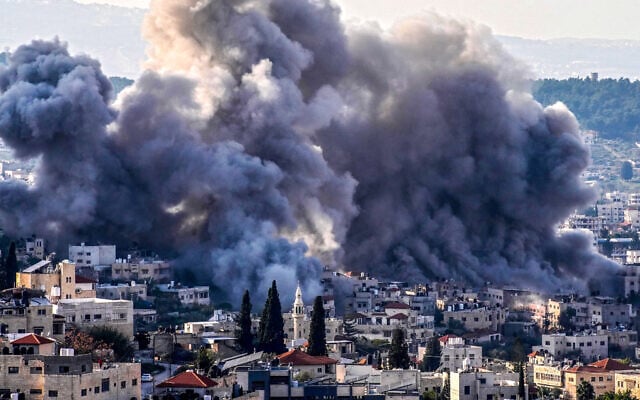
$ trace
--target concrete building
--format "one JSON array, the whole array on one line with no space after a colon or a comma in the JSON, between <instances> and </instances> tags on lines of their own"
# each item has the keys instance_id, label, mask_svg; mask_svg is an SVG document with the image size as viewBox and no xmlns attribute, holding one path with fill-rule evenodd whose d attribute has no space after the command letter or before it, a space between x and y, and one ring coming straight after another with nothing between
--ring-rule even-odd
<instances>
[{"instance_id":1,"label":"concrete building","mask_svg":"<svg viewBox=\"0 0 640 400\"><path fill-rule=\"evenodd\" d=\"M304 305L300 285L298 284L295 295L295 300L293 305L292 310L291 316L293 321L293 337L291 337L294 341L301 340L306 340L306 337L303 337L303 322L305 318Z\"/></svg>"},{"instance_id":2,"label":"concrete building","mask_svg":"<svg viewBox=\"0 0 640 400\"><path fill-rule=\"evenodd\" d=\"M96 297L107 299L125 299L134 301L138 299L143 300L147 300L147 285L143 283L137 283L133 280L131 283L114 285L110 284L101 284L96 286Z\"/></svg>"},{"instance_id":3,"label":"concrete building","mask_svg":"<svg viewBox=\"0 0 640 400\"><path fill-rule=\"evenodd\" d=\"M209 293L209 286L194 286L196 287L183 286L172 282L168 284L159 284L156 286L159 291L166 293L171 293L175 295L182 305L198 305L207 306L211 304Z\"/></svg>"},{"instance_id":4,"label":"concrete building","mask_svg":"<svg viewBox=\"0 0 640 400\"><path fill-rule=\"evenodd\" d=\"M136 281L148 281L152 280L156 282L169 282L172 277L172 270L170 264L165 261L152 259L136 258L134 259L117 259L111 265L111 274L113 280Z\"/></svg>"},{"instance_id":5,"label":"concrete building","mask_svg":"<svg viewBox=\"0 0 640 400\"><path fill-rule=\"evenodd\" d=\"M552 389L560 389L564 388L563 371L559 364L554 365L534 364L533 369L534 382L536 386L539 386Z\"/></svg>"},{"instance_id":6,"label":"concrete building","mask_svg":"<svg viewBox=\"0 0 640 400\"><path fill-rule=\"evenodd\" d=\"M26 400L41 400L55 398L74 400L87 399L108 400L117 399L141 399L140 363L125 363L100 366L92 362L91 355L73 355L72 349L62 349L59 356L55 351L53 341L33 334L14 341L1 352L0 361L0 394L23 393Z\"/></svg>"},{"instance_id":7,"label":"concrete building","mask_svg":"<svg viewBox=\"0 0 640 400\"><path fill-rule=\"evenodd\" d=\"M497 373L490 371L465 371L463 372L454 372L450 373L450 387L451 389L450 400L493 400L510 399L515 400L518 396L518 373ZM525 398L522 400L528 400L528 385L525 383Z\"/></svg>"},{"instance_id":8,"label":"concrete building","mask_svg":"<svg viewBox=\"0 0 640 400\"><path fill-rule=\"evenodd\" d=\"M546 334L542 335L542 346L539 347L546 351L557 359L562 359L569 353L576 352L580 354L581 360L594 360L608 357L608 338L606 334L583 334L567 335L564 333L557 333L555 334Z\"/></svg>"},{"instance_id":9,"label":"concrete building","mask_svg":"<svg viewBox=\"0 0 640 400\"><path fill-rule=\"evenodd\" d=\"M291 366L296 372L296 374L306 372L311 378L322 377L328 377L335 382L336 376L336 367L337 361L329 357L319 356L313 356L296 349L294 349L277 356L281 366L282 365Z\"/></svg>"},{"instance_id":10,"label":"concrete building","mask_svg":"<svg viewBox=\"0 0 640 400\"><path fill-rule=\"evenodd\" d=\"M506 312L503 308L493 307L473 306L475 307L460 309L455 309L452 307L443 312L445 324L451 321L458 321L464 325L465 329L472 331L477 330L485 330L500 331L506 319Z\"/></svg>"},{"instance_id":11,"label":"concrete building","mask_svg":"<svg viewBox=\"0 0 640 400\"><path fill-rule=\"evenodd\" d=\"M565 370L565 398L569 400L575 400L577 386L583 381L587 381L593 386L596 398L601 395L607 392L614 391L615 387L615 374L621 371L626 371L631 370L629 366L620 363L612 359L607 358L596 362L582 366L576 366Z\"/></svg>"},{"instance_id":12,"label":"concrete building","mask_svg":"<svg viewBox=\"0 0 640 400\"><path fill-rule=\"evenodd\" d=\"M482 366L482 346L475 346L465 345L463 338L452 337L447 340L445 345L441 347L441 353L440 370L451 371L457 371L463 368L466 359L469 364L469 367L474 368L478 368Z\"/></svg>"},{"instance_id":13,"label":"concrete building","mask_svg":"<svg viewBox=\"0 0 640 400\"><path fill-rule=\"evenodd\" d=\"M69 259L79 267L84 267L105 266L113 264L116 259L116 245L89 245L82 243L79 245L69 245Z\"/></svg>"},{"instance_id":14,"label":"concrete building","mask_svg":"<svg viewBox=\"0 0 640 400\"><path fill-rule=\"evenodd\" d=\"M615 372L614 380L615 382L615 391L618 393L624 393L628 391L633 398L640 398L640 371L636 370L632 371L619 371Z\"/></svg>"},{"instance_id":15,"label":"concrete building","mask_svg":"<svg viewBox=\"0 0 640 400\"><path fill-rule=\"evenodd\" d=\"M94 299L72 299L60 300L58 304L58 314L64 316L67 325L72 325L82 329L89 329L93 327L109 327L117 330L126 337L133 338L133 303L128 300L113 300L93 298Z\"/></svg>"},{"instance_id":16,"label":"concrete building","mask_svg":"<svg viewBox=\"0 0 640 400\"><path fill-rule=\"evenodd\" d=\"M4 335L13 334L25 334L31 332L41 335L45 335L63 341L65 332L65 319L55 313L55 307L45 298L31 298L27 303L11 299L7 301L0 302L0 334Z\"/></svg>"},{"instance_id":17,"label":"concrete building","mask_svg":"<svg viewBox=\"0 0 640 400\"><path fill-rule=\"evenodd\" d=\"M21 271L16 273L16 286L22 288L36 289L44 291L46 296L54 305L61 299L94 298L96 294L94 289L90 282L76 275L76 268L75 264L67 260L61 262L54 266L50 260L43 260Z\"/></svg>"},{"instance_id":18,"label":"concrete building","mask_svg":"<svg viewBox=\"0 0 640 400\"><path fill-rule=\"evenodd\" d=\"M34 238L30 239L27 239L25 243L26 253L29 256L37 258L41 260L45 258L45 242L43 238Z\"/></svg>"},{"instance_id":19,"label":"concrete building","mask_svg":"<svg viewBox=\"0 0 640 400\"><path fill-rule=\"evenodd\" d=\"M629 325L635 316L633 309L631 304L618 303L616 299L604 297L593 297L588 299L588 307L592 325L602 325L609 328L614 328L621 325Z\"/></svg>"}]
</instances>

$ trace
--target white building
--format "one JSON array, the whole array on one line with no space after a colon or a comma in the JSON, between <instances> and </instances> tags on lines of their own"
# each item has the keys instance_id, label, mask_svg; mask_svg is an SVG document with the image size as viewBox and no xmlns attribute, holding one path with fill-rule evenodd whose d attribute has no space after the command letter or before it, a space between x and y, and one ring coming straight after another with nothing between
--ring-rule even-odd
<instances>
[{"instance_id":1,"label":"white building","mask_svg":"<svg viewBox=\"0 0 640 400\"><path fill-rule=\"evenodd\" d=\"M514 400L518 398L519 380L518 373L497 373L490 371L474 371L468 370L463 372L454 372L450 373L450 400L497 400L510 399ZM528 400L528 385L525 383L525 398L521 400Z\"/></svg>"},{"instance_id":2,"label":"white building","mask_svg":"<svg viewBox=\"0 0 640 400\"><path fill-rule=\"evenodd\" d=\"M605 334L583 334L567 335L564 333L557 333L553 334L542 334L542 346L539 348L548 352L557 359L562 359L568 353L580 351L582 360L588 360L605 359L608 355L608 336Z\"/></svg>"},{"instance_id":3,"label":"white building","mask_svg":"<svg viewBox=\"0 0 640 400\"><path fill-rule=\"evenodd\" d=\"M441 357L440 370L457 371L463 368L463 361L468 360L470 368L478 368L482 366L482 347L476 346L465 345L463 338L455 337L450 337L445 345L441 349Z\"/></svg>"},{"instance_id":4,"label":"white building","mask_svg":"<svg viewBox=\"0 0 640 400\"><path fill-rule=\"evenodd\" d=\"M79 245L69 245L69 258L72 262L76 263L77 267L84 267L103 266L110 265L116 261L116 245L86 245L84 242Z\"/></svg>"},{"instance_id":5,"label":"white building","mask_svg":"<svg viewBox=\"0 0 640 400\"><path fill-rule=\"evenodd\" d=\"M596 205L597 211L598 216L603 217L607 224L616 224L620 223L624 221L624 216L625 202L617 197L610 200Z\"/></svg>"},{"instance_id":6,"label":"white building","mask_svg":"<svg viewBox=\"0 0 640 400\"><path fill-rule=\"evenodd\" d=\"M125 284L118 284L114 285L108 284L100 284L96 286L96 297L101 298L114 300L117 299L138 300L136 299L147 300L147 285L143 283L137 283L133 280L131 283Z\"/></svg>"}]
</instances>

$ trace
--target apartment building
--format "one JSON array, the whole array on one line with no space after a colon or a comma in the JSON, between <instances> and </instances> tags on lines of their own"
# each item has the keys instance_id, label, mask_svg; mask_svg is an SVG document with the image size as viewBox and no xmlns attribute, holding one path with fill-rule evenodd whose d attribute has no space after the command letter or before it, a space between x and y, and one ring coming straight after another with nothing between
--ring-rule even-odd
<instances>
[{"instance_id":1,"label":"apartment building","mask_svg":"<svg viewBox=\"0 0 640 400\"><path fill-rule=\"evenodd\" d=\"M79 267L107 266L113 264L116 259L116 245L90 245L83 243L79 245L70 245L68 249L69 251L69 259Z\"/></svg>"},{"instance_id":2,"label":"apartment building","mask_svg":"<svg viewBox=\"0 0 640 400\"><path fill-rule=\"evenodd\" d=\"M134 258L130 259L117 259L111 265L111 274L113 280L136 281L148 281L152 280L156 282L169 282L172 276L171 266L168 262L160 260L152 260L141 258Z\"/></svg>"},{"instance_id":3,"label":"apartment building","mask_svg":"<svg viewBox=\"0 0 640 400\"><path fill-rule=\"evenodd\" d=\"M196 287L183 286L180 284L175 284L173 281L168 284L159 284L155 287L162 292L174 294L181 304L186 305L198 305L207 306L211 304L209 293L209 286L194 286Z\"/></svg>"},{"instance_id":4,"label":"apartment building","mask_svg":"<svg viewBox=\"0 0 640 400\"><path fill-rule=\"evenodd\" d=\"M46 298L40 297L25 299L10 299L0 302L0 334L4 335L13 334L25 334L29 332L33 332L40 335L45 335L60 340L64 340L65 328L65 319L55 313L56 309Z\"/></svg>"},{"instance_id":5,"label":"apartment building","mask_svg":"<svg viewBox=\"0 0 640 400\"><path fill-rule=\"evenodd\" d=\"M457 371L465 366L466 362L470 368L478 368L482 366L482 347L480 346L466 345L463 338L455 337L448 337L445 345L441 347L440 370Z\"/></svg>"},{"instance_id":6,"label":"apartment building","mask_svg":"<svg viewBox=\"0 0 640 400\"><path fill-rule=\"evenodd\" d=\"M546 334L542 335L542 346L539 348L546 351L557 359L560 359L569 353L579 353L582 360L594 360L608 357L608 336L605 334L592 334L580 333L573 335L568 335L564 333L556 333L554 334Z\"/></svg>"},{"instance_id":7,"label":"apartment building","mask_svg":"<svg viewBox=\"0 0 640 400\"><path fill-rule=\"evenodd\" d=\"M82 329L90 329L94 327L109 327L117 330L126 337L133 338L133 303L128 300L112 300L96 298L89 299L67 299L58 301L58 313L65 318L66 324L76 326Z\"/></svg>"},{"instance_id":8,"label":"apartment building","mask_svg":"<svg viewBox=\"0 0 640 400\"><path fill-rule=\"evenodd\" d=\"M147 299L147 285L143 283L137 283L134 280L130 283L122 284L101 284L96 286L96 297L107 299L125 299L134 301L138 299L145 300Z\"/></svg>"},{"instance_id":9,"label":"apartment building","mask_svg":"<svg viewBox=\"0 0 640 400\"><path fill-rule=\"evenodd\" d=\"M518 398L518 373L498 373L490 371L471 371L467 371L450 373L450 400L479 400L477 399L495 400L509 399L514 400ZM523 400L528 400L528 385L525 383L525 396Z\"/></svg>"},{"instance_id":10,"label":"apartment building","mask_svg":"<svg viewBox=\"0 0 640 400\"><path fill-rule=\"evenodd\" d=\"M564 388L566 397L565 398L569 400L575 400L577 387L583 381L587 381L593 386L596 398L601 395L607 392L614 391L615 387L615 376L617 372L630 370L630 367L612 359L607 358L587 365L573 367L565 370L565 384Z\"/></svg>"},{"instance_id":11,"label":"apartment building","mask_svg":"<svg viewBox=\"0 0 640 400\"><path fill-rule=\"evenodd\" d=\"M92 281L76 275L76 265L68 260L65 260L55 265L49 260L43 260L21 271L16 273L16 286L20 288L38 289L45 292L45 297L54 304L57 304L59 300L64 299L93 298L96 294Z\"/></svg>"}]
</instances>

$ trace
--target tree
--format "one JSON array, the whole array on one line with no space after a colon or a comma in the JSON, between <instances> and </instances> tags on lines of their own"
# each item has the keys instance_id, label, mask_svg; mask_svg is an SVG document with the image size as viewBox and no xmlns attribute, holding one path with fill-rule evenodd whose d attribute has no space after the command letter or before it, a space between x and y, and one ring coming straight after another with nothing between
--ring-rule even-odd
<instances>
[{"instance_id":1,"label":"tree","mask_svg":"<svg viewBox=\"0 0 640 400\"><path fill-rule=\"evenodd\" d=\"M357 324L353 314L349 314L344 316L342 326L343 330L343 334L350 340L355 341L359 332L356 327Z\"/></svg>"},{"instance_id":2,"label":"tree","mask_svg":"<svg viewBox=\"0 0 640 400\"><path fill-rule=\"evenodd\" d=\"M389 367L392 369L398 368L403 369L408 369L410 360L408 353L408 347L405 340L404 330L400 328L393 329L391 346L389 352Z\"/></svg>"},{"instance_id":3,"label":"tree","mask_svg":"<svg viewBox=\"0 0 640 400\"><path fill-rule=\"evenodd\" d=\"M287 350L284 344L284 321L282 316L281 305L275 279L273 280L268 295L263 312L260 324L261 331L259 332L260 346L262 350L268 353L273 353L280 354Z\"/></svg>"},{"instance_id":4,"label":"tree","mask_svg":"<svg viewBox=\"0 0 640 400\"><path fill-rule=\"evenodd\" d=\"M7 284L11 287L16 287L16 274L18 271L18 266L16 252L16 244L12 241L9 248L7 256L5 262L5 268L7 276Z\"/></svg>"},{"instance_id":5,"label":"tree","mask_svg":"<svg viewBox=\"0 0 640 400\"><path fill-rule=\"evenodd\" d=\"M587 380L583 381L577 386L576 391L576 399L579 400L594 400L595 398L595 392L593 387Z\"/></svg>"},{"instance_id":6,"label":"tree","mask_svg":"<svg viewBox=\"0 0 640 400\"><path fill-rule=\"evenodd\" d=\"M313 356L327 356L326 339L325 314L322 298L321 296L316 296L314 303L311 318L309 340L308 338L309 345L307 353Z\"/></svg>"},{"instance_id":7,"label":"tree","mask_svg":"<svg viewBox=\"0 0 640 400\"><path fill-rule=\"evenodd\" d=\"M511 349L510 355L511 361L519 362L524 362L526 359L526 354L524 346L520 338L518 336L515 340Z\"/></svg>"},{"instance_id":8,"label":"tree","mask_svg":"<svg viewBox=\"0 0 640 400\"><path fill-rule=\"evenodd\" d=\"M622 163L621 170L621 178L624 180L628 181L632 179L633 177L633 166L632 162L627 160Z\"/></svg>"},{"instance_id":9,"label":"tree","mask_svg":"<svg viewBox=\"0 0 640 400\"><path fill-rule=\"evenodd\" d=\"M203 370L205 375L208 375L211 368L214 364L213 354L210 350L202 346L198 351L196 356L195 365L197 369Z\"/></svg>"},{"instance_id":10,"label":"tree","mask_svg":"<svg viewBox=\"0 0 640 400\"><path fill-rule=\"evenodd\" d=\"M558 317L558 322L561 328L565 331L572 331L576 327L573 323L572 318L576 316L576 311L573 307L569 307L565 310L560 312L559 319Z\"/></svg>"},{"instance_id":11,"label":"tree","mask_svg":"<svg viewBox=\"0 0 640 400\"><path fill-rule=\"evenodd\" d=\"M426 347L425 352L422 363L422 370L425 372L431 372L436 370L440 366L441 348L439 338L435 336L428 339Z\"/></svg>"},{"instance_id":12,"label":"tree","mask_svg":"<svg viewBox=\"0 0 640 400\"><path fill-rule=\"evenodd\" d=\"M114 328L103 326L105 327L95 327L90 329L88 333L93 339L97 346L103 345L113 350L116 360L129 360L133 355L133 349L128 338Z\"/></svg>"},{"instance_id":13,"label":"tree","mask_svg":"<svg viewBox=\"0 0 640 400\"><path fill-rule=\"evenodd\" d=\"M78 354L87 354L91 353L94 349L96 345L93 337L86 333L75 329L70 329L65 334L64 345L66 348L70 348L74 349L74 352Z\"/></svg>"},{"instance_id":14,"label":"tree","mask_svg":"<svg viewBox=\"0 0 640 400\"><path fill-rule=\"evenodd\" d=\"M525 380L524 376L525 376L526 365L524 362L520 362L519 367L519 380L518 391L518 395L520 399L521 400L525 399Z\"/></svg>"},{"instance_id":15,"label":"tree","mask_svg":"<svg viewBox=\"0 0 640 400\"><path fill-rule=\"evenodd\" d=\"M629 390L628 390L624 392L618 392L610 391L603 394L597 397L597 400L638 400L637 398L633 396Z\"/></svg>"},{"instance_id":16,"label":"tree","mask_svg":"<svg viewBox=\"0 0 640 400\"><path fill-rule=\"evenodd\" d=\"M242 300L241 310L237 320L238 330L236 330L236 336L238 340L238 343L243 352L249 353L253 352L253 335L251 329L252 324L251 321L251 313L252 305L250 301L250 295L248 290L245 290Z\"/></svg>"}]
</instances>

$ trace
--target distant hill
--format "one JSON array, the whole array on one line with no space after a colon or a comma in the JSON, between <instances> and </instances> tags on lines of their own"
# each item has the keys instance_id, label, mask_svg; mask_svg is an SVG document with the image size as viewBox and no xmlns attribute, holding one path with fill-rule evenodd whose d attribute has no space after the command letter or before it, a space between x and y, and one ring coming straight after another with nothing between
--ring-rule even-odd
<instances>
[{"instance_id":1,"label":"distant hill","mask_svg":"<svg viewBox=\"0 0 640 400\"><path fill-rule=\"evenodd\" d=\"M573 78L566 80L547 79L534 82L532 91L535 98L545 106L560 101L566 104L576 116L580 122L582 128L597 131L603 138L614 139L622 139L628 141L638 141L640 137L640 81L631 81L627 79L601 79L597 81Z\"/></svg>"},{"instance_id":2,"label":"distant hill","mask_svg":"<svg viewBox=\"0 0 640 400\"><path fill-rule=\"evenodd\" d=\"M0 51L7 48L14 48L21 44L28 43L34 38L51 39L57 36L69 43L70 51L86 53L100 60L106 73L110 75L133 77L138 77L141 62L144 58L144 43L141 37L140 30L145 10L141 9L92 4L80 4L70 0L0 0Z\"/></svg>"}]
</instances>

